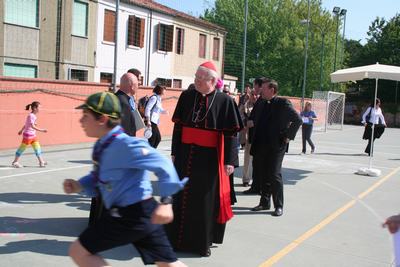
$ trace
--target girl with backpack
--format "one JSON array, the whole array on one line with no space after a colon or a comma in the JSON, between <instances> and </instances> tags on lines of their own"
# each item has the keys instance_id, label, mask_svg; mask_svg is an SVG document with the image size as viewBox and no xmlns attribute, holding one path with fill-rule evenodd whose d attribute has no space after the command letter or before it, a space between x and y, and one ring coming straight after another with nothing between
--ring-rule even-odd
<instances>
[{"instance_id":1,"label":"girl with backpack","mask_svg":"<svg viewBox=\"0 0 400 267\"><path fill-rule=\"evenodd\" d=\"M166 89L165 86L156 85L153 90L153 95L149 99L146 105L145 112L145 124L149 127L151 127L152 133L151 137L148 139L149 143L152 147L157 148L161 140L161 135L158 126L160 122L160 114L168 114L167 110L163 109L161 97L163 96Z\"/></svg>"}]
</instances>

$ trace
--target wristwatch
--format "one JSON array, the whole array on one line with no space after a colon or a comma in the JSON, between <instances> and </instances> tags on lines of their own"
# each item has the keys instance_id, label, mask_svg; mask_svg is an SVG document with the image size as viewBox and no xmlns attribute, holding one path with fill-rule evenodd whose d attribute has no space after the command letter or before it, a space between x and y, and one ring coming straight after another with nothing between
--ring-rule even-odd
<instances>
[{"instance_id":1,"label":"wristwatch","mask_svg":"<svg viewBox=\"0 0 400 267\"><path fill-rule=\"evenodd\" d=\"M165 197L161 197L160 199L160 203L164 205L172 204L173 202L173 200L172 196L167 196Z\"/></svg>"}]
</instances>

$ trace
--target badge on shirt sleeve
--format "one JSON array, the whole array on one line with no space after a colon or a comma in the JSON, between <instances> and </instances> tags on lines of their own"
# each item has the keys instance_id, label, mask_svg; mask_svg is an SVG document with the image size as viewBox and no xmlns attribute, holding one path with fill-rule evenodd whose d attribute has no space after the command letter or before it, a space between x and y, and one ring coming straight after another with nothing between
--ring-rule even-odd
<instances>
[{"instance_id":1,"label":"badge on shirt sleeve","mask_svg":"<svg viewBox=\"0 0 400 267\"><path fill-rule=\"evenodd\" d=\"M113 191L112 190L112 187L110 183L108 183L104 185L105 189L109 192Z\"/></svg>"},{"instance_id":2,"label":"badge on shirt sleeve","mask_svg":"<svg viewBox=\"0 0 400 267\"><path fill-rule=\"evenodd\" d=\"M142 148L141 151L143 156L144 156L148 155L150 151L148 149L144 148Z\"/></svg>"}]
</instances>

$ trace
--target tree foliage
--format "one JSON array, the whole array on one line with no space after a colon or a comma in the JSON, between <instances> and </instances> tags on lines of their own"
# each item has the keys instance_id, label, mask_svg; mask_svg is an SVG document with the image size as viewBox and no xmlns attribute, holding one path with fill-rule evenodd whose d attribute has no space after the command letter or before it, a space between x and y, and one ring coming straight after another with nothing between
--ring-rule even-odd
<instances>
[{"instance_id":1,"label":"tree foliage","mask_svg":"<svg viewBox=\"0 0 400 267\"><path fill-rule=\"evenodd\" d=\"M346 41L346 60L345 62L348 67L354 67L378 63L399 66L400 66L400 14L398 14L387 22L384 18L377 17L371 24L367 33L368 37L368 41L364 46L355 40ZM398 86L395 81L379 80L379 95L385 103L396 102L396 86ZM359 86L362 93L361 97L365 99L372 99L375 85L374 81L360 81L358 86Z\"/></svg>"},{"instance_id":2,"label":"tree foliage","mask_svg":"<svg viewBox=\"0 0 400 267\"><path fill-rule=\"evenodd\" d=\"M247 41L245 72L245 82L254 77L263 76L273 78L279 82L281 94L293 96L301 96L304 66L306 25L299 23L307 18L307 0L250 0L248 4ZM327 11L322 9L320 1L316 0L310 0L311 20L309 31L308 57L306 87L306 96L310 97L313 90L319 90L321 65L322 39L324 35L324 42L322 64L323 89L330 89L329 76L333 69L333 62L336 32L336 19ZM227 31L225 50L224 69L226 74L237 76L241 82L243 49L245 0L216 0L214 7L205 11L203 18L213 23L223 26ZM342 45L337 45L339 50Z\"/></svg>"}]
</instances>

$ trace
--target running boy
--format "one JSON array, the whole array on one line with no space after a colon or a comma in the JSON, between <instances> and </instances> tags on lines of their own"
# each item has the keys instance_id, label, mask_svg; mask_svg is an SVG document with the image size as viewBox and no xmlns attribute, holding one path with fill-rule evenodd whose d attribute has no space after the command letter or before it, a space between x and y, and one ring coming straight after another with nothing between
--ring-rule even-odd
<instances>
[{"instance_id":1,"label":"running boy","mask_svg":"<svg viewBox=\"0 0 400 267\"><path fill-rule=\"evenodd\" d=\"M23 135L23 138L21 144L17 150L14 161L12 163L12 167L19 168L23 167L18 161L21 156L25 150L27 146L31 145L39 161L39 166L44 168L46 163L43 159L41 155L42 151L38 140L36 135L36 131L38 131L46 133L47 131L46 129L42 129L37 127L36 122L37 118L36 114L38 113L40 108L40 104L37 100L26 106L26 110L32 109L27 117L24 125L18 133L18 135Z\"/></svg>"},{"instance_id":2,"label":"running boy","mask_svg":"<svg viewBox=\"0 0 400 267\"><path fill-rule=\"evenodd\" d=\"M77 240L72 243L69 254L78 266L109 266L106 261L96 253L127 244L133 244L140 254L144 264L157 264L157 266L185 266L182 262L178 261L165 233L162 225L172 221L173 215L170 196L183 188L185 181L180 181L173 166L171 161L149 146L146 140L128 136L119 125L121 110L118 98L113 93L101 92L89 96L85 103L77 108L83 110L83 114L80 120L81 125L87 136L98 138L92 153L94 168L87 176L82 177L79 181L68 179L63 182L64 191L68 194L81 192L93 197L98 193L104 204L103 212L96 222L83 231ZM161 197L161 204L152 197L152 188L148 170L154 172L159 181L159 190Z\"/></svg>"}]
</instances>

